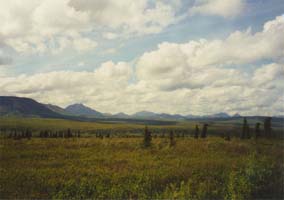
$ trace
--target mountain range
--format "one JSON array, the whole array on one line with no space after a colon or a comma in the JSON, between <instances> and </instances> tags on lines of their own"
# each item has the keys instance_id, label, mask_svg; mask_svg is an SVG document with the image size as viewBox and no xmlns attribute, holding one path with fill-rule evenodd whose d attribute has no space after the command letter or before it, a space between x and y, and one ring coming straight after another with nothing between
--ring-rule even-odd
<instances>
[{"instance_id":1,"label":"mountain range","mask_svg":"<svg viewBox=\"0 0 284 200\"><path fill-rule=\"evenodd\" d=\"M14 115L31 116L35 116L55 118L60 117L59 113L53 111L43 104L39 103L33 99L16 97L2 97L1 95L0 100L0 116L3 115Z\"/></svg>"},{"instance_id":2,"label":"mountain range","mask_svg":"<svg viewBox=\"0 0 284 200\"><path fill-rule=\"evenodd\" d=\"M73 104L66 107L67 108L62 108L58 106L50 104L43 104L29 98L16 97L12 96L0 96L0 116L18 115L23 116L32 116L54 118L62 118L75 117L98 118L104 119L105 118L130 119L138 119L161 120L176 120L199 119L213 119L233 118L242 117L238 114L231 116L226 113L219 113L212 115L199 116L195 115L185 115L161 113L156 113L148 111L142 111L129 115L121 112L116 114L102 113L84 105L80 103Z\"/></svg>"},{"instance_id":3,"label":"mountain range","mask_svg":"<svg viewBox=\"0 0 284 200\"><path fill-rule=\"evenodd\" d=\"M101 113L97 111L82 104L74 104L67 106L64 110L68 113L74 115L90 117L94 117L101 118L105 116Z\"/></svg>"}]
</instances>

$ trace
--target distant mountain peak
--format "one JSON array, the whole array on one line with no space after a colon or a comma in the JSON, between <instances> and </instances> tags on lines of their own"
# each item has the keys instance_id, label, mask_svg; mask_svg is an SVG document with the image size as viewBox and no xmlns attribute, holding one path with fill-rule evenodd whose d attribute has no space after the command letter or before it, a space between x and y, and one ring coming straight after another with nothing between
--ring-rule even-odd
<instances>
[{"instance_id":1,"label":"distant mountain peak","mask_svg":"<svg viewBox=\"0 0 284 200\"><path fill-rule=\"evenodd\" d=\"M235 115L230 115L225 112L220 112L215 114L207 115L182 115L178 114L158 113L153 112L145 110L140 111L130 115L120 112L115 114L105 113L101 113L87 106L82 103L77 103L67 106L65 109L55 105L51 104L43 104L29 98L10 96L0 96L0 116L14 116L12 115L27 116L45 117L54 118L76 118L80 117L107 118L128 119L167 120L175 120L208 119L218 119L239 118L243 117L239 113L233 114ZM276 117L283 118L283 114L278 116L273 116Z\"/></svg>"},{"instance_id":2,"label":"distant mountain peak","mask_svg":"<svg viewBox=\"0 0 284 200\"><path fill-rule=\"evenodd\" d=\"M144 113L149 114L147 113L154 114L152 113L156 114L155 113L150 111L143 110L141 111L136 112L136 115L138 112L138 114L142 113L143 115Z\"/></svg>"},{"instance_id":3,"label":"distant mountain peak","mask_svg":"<svg viewBox=\"0 0 284 200\"><path fill-rule=\"evenodd\" d=\"M88 107L81 103L75 103L70 105L69 105L64 109L67 109L71 107Z\"/></svg>"},{"instance_id":4,"label":"distant mountain peak","mask_svg":"<svg viewBox=\"0 0 284 200\"><path fill-rule=\"evenodd\" d=\"M113 117L118 118L129 118L130 116L122 112L120 112L115 114L114 113Z\"/></svg>"},{"instance_id":5,"label":"distant mountain peak","mask_svg":"<svg viewBox=\"0 0 284 200\"><path fill-rule=\"evenodd\" d=\"M69 105L64 109L67 109L69 107L80 107L78 106L83 107L88 107L81 103L75 103L73 104Z\"/></svg>"},{"instance_id":6,"label":"distant mountain peak","mask_svg":"<svg viewBox=\"0 0 284 200\"><path fill-rule=\"evenodd\" d=\"M68 115L68 111L67 113L66 110L56 105L50 104L44 104L47 108L57 113L65 115Z\"/></svg>"},{"instance_id":7,"label":"distant mountain peak","mask_svg":"<svg viewBox=\"0 0 284 200\"><path fill-rule=\"evenodd\" d=\"M212 118L227 118L232 117L230 115L224 112L219 112L221 113L217 113L212 115L208 115L207 117Z\"/></svg>"},{"instance_id":8,"label":"distant mountain peak","mask_svg":"<svg viewBox=\"0 0 284 200\"><path fill-rule=\"evenodd\" d=\"M235 117L240 117L242 116L238 113L236 113L232 116Z\"/></svg>"},{"instance_id":9,"label":"distant mountain peak","mask_svg":"<svg viewBox=\"0 0 284 200\"><path fill-rule=\"evenodd\" d=\"M143 110L145 111L140 111L133 114L132 116L134 117L145 118L150 117L151 118L157 116L158 114L153 112L147 111Z\"/></svg>"},{"instance_id":10,"label":"distant mountain peak","mask_svg":"<svg viewBox=\"0 0 284 200\"><path fill-rule=\"evenodd\" d=\"M103 114L81 103L76 103L71 105L70 105L65 108L66 111L71 114L77 115L88 116L101 117L105 116Z\"/></svg>"}]
</instances>

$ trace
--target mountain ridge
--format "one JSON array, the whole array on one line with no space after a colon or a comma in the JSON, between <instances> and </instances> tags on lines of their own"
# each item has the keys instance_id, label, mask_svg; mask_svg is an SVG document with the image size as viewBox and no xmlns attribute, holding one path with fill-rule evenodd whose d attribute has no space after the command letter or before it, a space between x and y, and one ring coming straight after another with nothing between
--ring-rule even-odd
<instances>
[{"instance_id":1,"label":"mountain ridge","mask_svg":"<svg viewBox=\"0 0 284 200\"><path fill-rule=\"evenodd\" d=\"M90 116L99 117L103 117L105 116L101 113L91 108L80 103L75 103L77 104L73 104L66 107L65 110L66 111L71 114L75 115L84 116Z\"/></svg>"},{"instance_id":2,"label":"mountain ridge","mask_svg":"<svg viewBox=\"0 0 284 200\"><path fill-rule=\"evenodd\" d=\"M33 99L21 97L7 96L0 96L0 115L16 115L33 116L57 118L62 116L60 114L53 111L48 108L43 104L39 103Z\"/></svg>"},{"instance_id":3,"label":"mountain ridge","mask_svg":"<svg viewBox=\"0 0 284 200\"><path fill-rule=\"evenodd\" d=\"M239 114L230 115L224 112L208 115L200 116L202 115L185 115L177 114L157 113L149 111L140 111L130 115L121 112L114 114L107 113L102 113L81 103L77 103L69 105L65 108L62 108L59 106L51 104L43 104L36 101L32 99L23 97L7 96L0 96L0 116L12 115L33 116L57 118L71 118L77 119L78 117L82 117L104 119L123 119L154 120L188 120L195 119L199 120L204 119L220 119L239 118L244 117Z\"/></svg>"}]
</instances>

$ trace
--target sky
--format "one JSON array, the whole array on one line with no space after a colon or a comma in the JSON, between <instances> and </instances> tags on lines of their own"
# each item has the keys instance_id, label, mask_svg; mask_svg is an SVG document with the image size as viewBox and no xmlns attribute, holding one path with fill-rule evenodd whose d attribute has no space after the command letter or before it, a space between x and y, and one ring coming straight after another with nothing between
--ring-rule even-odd
<instances>
[{"instance_id":1,"label":"sky","mask_svg":"<svg viewBox=\"0 0 284 200\"><path fill-rule=\"evenodd\" d=\"M28 97L43 103L55 104L63 107L76 103L82 103L104 113L115 113L122 112L130 114L144 110L160 113L205 115L222 112L233 114L238 113L244 115L284 115L284 0L118 0L0 0L0 95Z\"/></svg>"}]
</instances>

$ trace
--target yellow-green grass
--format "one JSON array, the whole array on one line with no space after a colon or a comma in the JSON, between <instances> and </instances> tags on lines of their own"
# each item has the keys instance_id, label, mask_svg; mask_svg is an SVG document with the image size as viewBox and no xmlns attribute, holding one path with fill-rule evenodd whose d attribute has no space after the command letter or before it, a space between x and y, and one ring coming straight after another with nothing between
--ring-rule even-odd
<instances>
[{"instance_id":1,"label":"yellow-green grass","mask_svg":"<svg viewBox=\"0 0 284 200\"><path fill-rule=\"evenodd\" d=\"M45 139L37 138L16 140L1 138L0 151L1 158L0 163L0 199L11 198L62 199L84 199L88 198L105 199L129 199L133 198L146 199L244 199L255 198L259 199L268 198L274 199L283 197L283 141L270 139L250 140L242 141L238 139L227 141L221 138L211 137L205 139L181 138L176 139L176 145L170 148L168 138L154 138L150 148L142 148L142 138L107 138L101 139L92 137L88 138L55 139L49 138Z\"/></svg>"},{"instance_id":2,"label":"yellow-green grass","mask_svg":"<svg viewBox=\"0 0 284 200\"><path fill-rule=\"evenodd\" d=\"M177 121L176 124L170 125L153 125L145 123L146 124L141 124L134 122L127 121L123 122L102 122L91 122L77 121L62 119L36 118L26 117L0 117L0 128L24 128L28 128L36 130L47 130L45 129L54 130L65 130L69 128L76 130L86 131L102 129L107 129L122 130L122 131L134 129L143 129L147 124L150 129L188 129L193 130L198 123L200 129L204 123L209 123L209 130L226 130L241 129L242 125L242 120L228 120L222 121L218 120L198 121ZM283 123L281 127L280 126L272 127L274 131L283 132ZM253 120L249 120L249 122L253 121L255 123L258 122L263 123L259 121ZM251 127L252 131L254 128L254 123ZM282 122L279 122L281 125Z\"/></svg>"},{"instance_id":3,"label":"yellow-green grass","mask_svg":"<svg viewBox=\"0 0 284 200\"><path fill-rule=\"evenodd\" d=\"M132 129L143 128L146 126L142 124L128 123L117 123L91 122L73 121L69 120L59 119L37 118L32 118L10 117L0 117L0 127L17 128L22 128L45 129L52 129L56 130L65 129L71 128L70 129L82 130L82 131L86 130L107 129L118 129L123 130ZM178 123L175 125L168 125L164 126L160 125L149 125L149 127L154 128L178 128L190 126L194 126L193 125L192 121L188 123Z\"/></svg>"}]
</instances>

